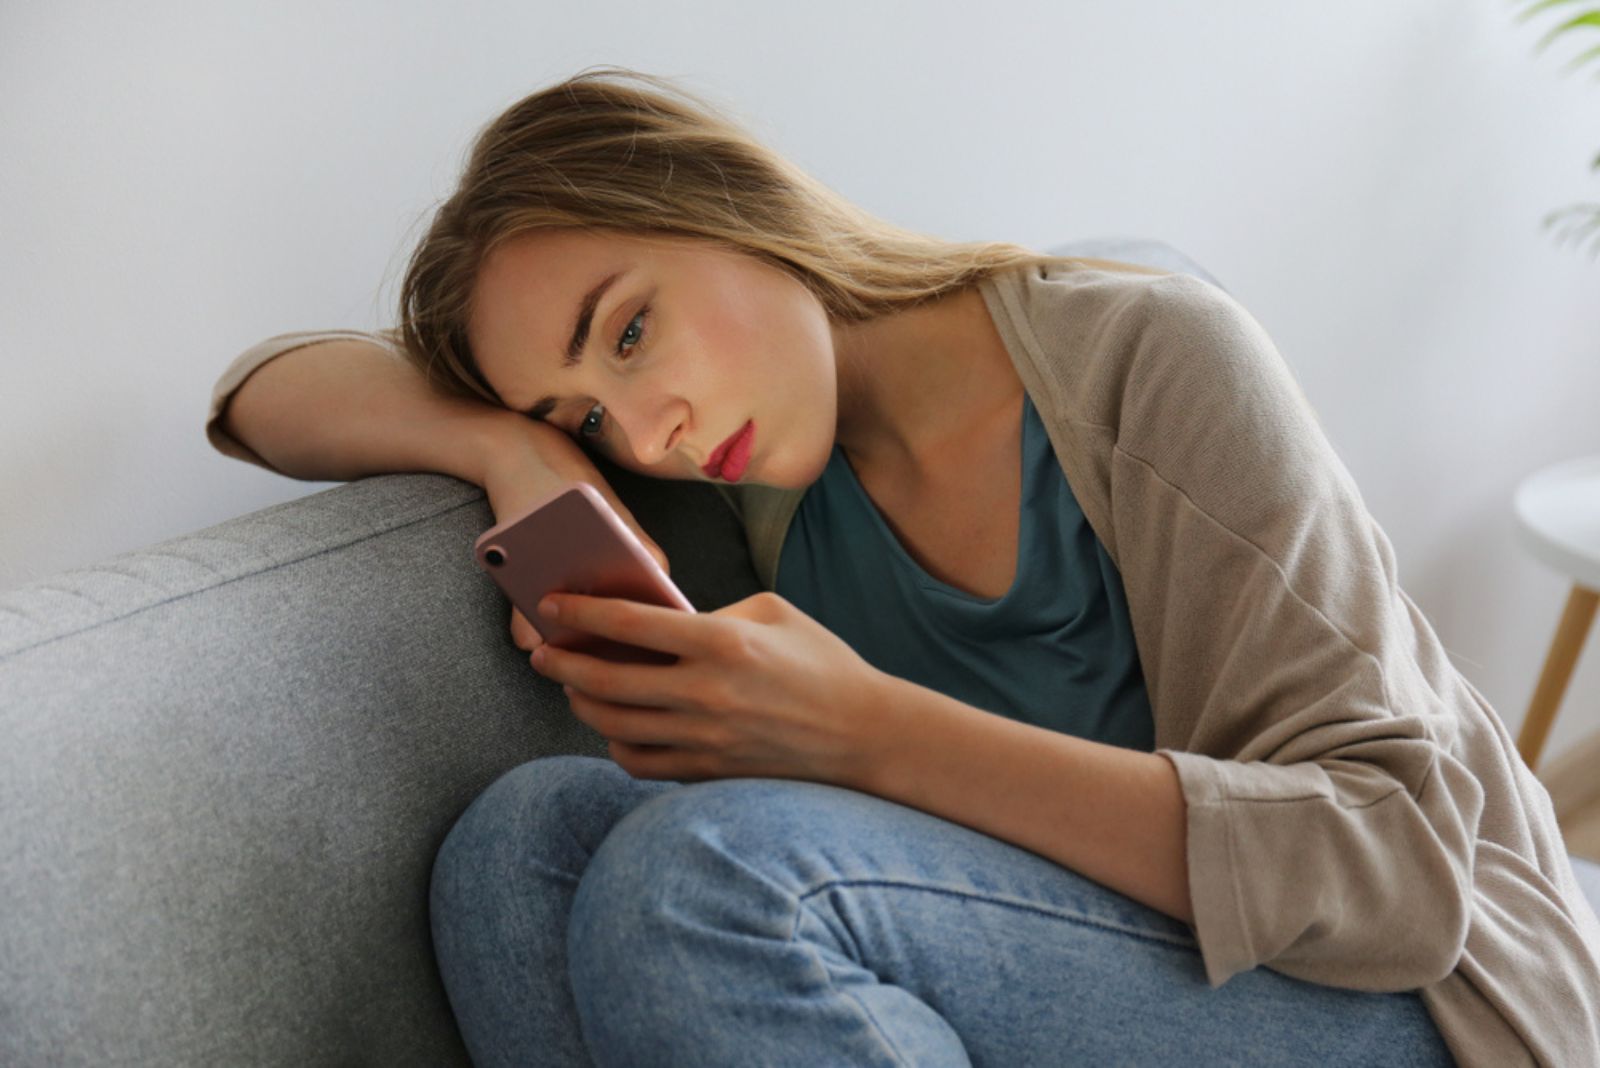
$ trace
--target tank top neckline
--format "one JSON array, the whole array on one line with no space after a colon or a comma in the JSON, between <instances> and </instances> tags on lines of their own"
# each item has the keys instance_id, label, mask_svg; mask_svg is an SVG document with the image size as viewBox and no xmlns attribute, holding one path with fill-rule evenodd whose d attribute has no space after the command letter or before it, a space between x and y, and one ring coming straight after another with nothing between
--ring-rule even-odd
<instances>
[{"instance_id":1,"label":"tank top neckline","mask_svg":"<svg viewBox=\"0 0 1600 1068\"><path fill-rule=\"evenodd\" d=\"M1011 600L1020 587L1023 568L1028 512L1024 504L1027 498L1028 446L1030 437L1031 399L1024 390L1021 434L1017 538L1013 578L1005 593L995 599L983 598L949 584L930 574L905 548L857 477L855 472L842 450L838 450L846 480L894 554L923 588L984 608L997 608Z\"/></svg>"}]
</instances>

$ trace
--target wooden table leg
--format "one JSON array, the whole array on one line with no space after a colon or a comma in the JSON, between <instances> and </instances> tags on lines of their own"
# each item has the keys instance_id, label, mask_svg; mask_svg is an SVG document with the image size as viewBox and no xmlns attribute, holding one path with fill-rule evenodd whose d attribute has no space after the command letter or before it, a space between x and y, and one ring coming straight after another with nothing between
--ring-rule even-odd
<instances>
[{"instance_id":1,"label":"wooden table leg","mask_svg":"<svg viewBox=\"0 0 1600 1068\"><path fill-rule=\"evenodd\" d=\"M1575 583L1569 596L1528 710L1518 735L1517 748L1530 769L1534 769L1600 603L1600 593Z\"/></svg>"}]
</instances>

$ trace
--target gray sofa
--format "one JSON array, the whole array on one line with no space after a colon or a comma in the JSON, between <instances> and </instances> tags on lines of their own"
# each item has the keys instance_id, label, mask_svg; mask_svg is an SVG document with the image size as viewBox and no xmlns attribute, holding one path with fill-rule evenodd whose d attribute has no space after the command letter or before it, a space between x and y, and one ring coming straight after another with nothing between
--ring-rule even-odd
<instances>
[{"instance_id":1,"label":"gray sofa","mask_svg":"<svg viewBox=\"0 0 1600 1068\"><path fill-rule=\"evenodd\" d=\"M0 1063L8 1066L338 1064L455 1066L468 1063L431 957L426 898L433 855L457 815L505 770L544 754L605 754L604 740L570 715L558 686L534 673L509 639L507 602L471 561L472 542L494 519L480 488L442 475L404 474L363 479L0 594L0 1041ZM701 610L715 609L758 590L736 522L710 485L648 481L600 462L619 494L672 559L674 577ZM1150 242L1079 242L1056 251L1131 260L1204 274L1173 250Z\"/></svg>"}]
</instances>

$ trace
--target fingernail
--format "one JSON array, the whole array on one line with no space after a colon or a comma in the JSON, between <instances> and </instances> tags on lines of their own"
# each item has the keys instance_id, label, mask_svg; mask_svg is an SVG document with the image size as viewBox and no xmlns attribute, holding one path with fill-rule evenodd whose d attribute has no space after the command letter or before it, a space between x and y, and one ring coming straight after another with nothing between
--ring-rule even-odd
<instances>
[{"instance_id":1,"label":"fingernail","mask_svg":"<svg viewBox=\"0 0 1600 1068\"><path fill-rule=\"evenodd\" d=\"M530 658L532 663L537 667L543 666L545 659L545 651L542 645L533 651Z\"/></svg>"},{"instance_id":2,"label":"fingernail","mask_svg":"<svg viewBox=\"0 0 1600 1068\"><path fill-rule=\"evenodd\" d=\"M537 608L538 614L544 618L553 619L557 618L559 609L556 603L548 597L541 600Z\"/></svg>"}]
</instances>

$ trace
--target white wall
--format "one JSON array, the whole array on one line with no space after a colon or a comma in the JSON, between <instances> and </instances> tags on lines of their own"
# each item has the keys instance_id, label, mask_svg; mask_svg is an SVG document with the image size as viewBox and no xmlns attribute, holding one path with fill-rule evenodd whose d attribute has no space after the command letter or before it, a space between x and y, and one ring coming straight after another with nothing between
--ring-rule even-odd
<instances>
[{"instance_id":1,"label":"white wall","mask_svg":"<svg viewBox=\"0 0 1600 1068\"><path fill-rule=\"evenodd\" d=\"M0 4L0 590L321 489L221 457L201 427L215 376L248 343L288 329L386 326L403 261L431 205L448 191L472 133L518 97L593 63L617 63L684 80L839 191L893 222L958 239L994 238L1042 246L1077 237L1132 235L1163 238L1203 262L1262 322L1290 363L1397 554L1402 578L1467 676L1516 730L1564 599L1566 581L1529 558L1513 540L1509 501L1517 479L1549 463L1600 449L1600 265L1539 228L1544 213L1596 195L1585 165L1600 148L1600 87L1562 71L1576 44L1533 51L1551 19L1519 24L1503 0L1356 0L1336 5L1284 4L1276 0L1004 3L645 3L87 4ZM1547 753L1600 726L1600 634L1592 636Z\"/></svg>"}]
</instances>

